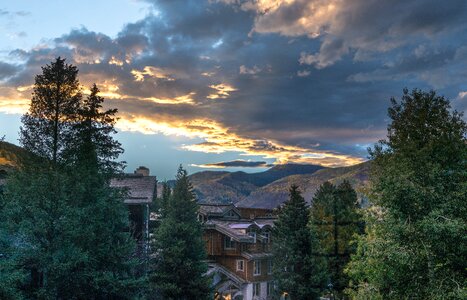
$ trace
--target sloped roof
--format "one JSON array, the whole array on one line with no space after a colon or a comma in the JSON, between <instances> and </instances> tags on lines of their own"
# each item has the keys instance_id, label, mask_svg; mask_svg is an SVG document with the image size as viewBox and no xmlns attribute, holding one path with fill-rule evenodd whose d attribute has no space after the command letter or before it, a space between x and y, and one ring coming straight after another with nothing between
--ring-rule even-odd
<instances>
[{"instance_id":1,"label":"sloped roof","mask_svg":"<svg viewBox=\"0 0 467 300\"><path fill-rule=\"evenodd\" d=\"M232 204L199 204L199 208L198 211L200 214L212 216L223 216L231 210L233 211L240 217L241 215L237 208Z\"/></svg>"},{"instance_id":2,"label":"sloped roof","mask_svg":"<svg viewBox=\"0 0 467 300\"><path fill-rule=\"evenodd\" d=\"M247 234L235 229L234 229L229 226L233 223L231 222L222 221L214 220L209 220L203 225L207 228L211 228L216 230L228 236L234 240L240 242L247 242L251 243L254 242L254 238L250 236Z\"/></svg>"},{"instance_id":3,"label":"sloped roof","mask_svg":"<svg viewBox=\"0 0 467 300\"><path fill-rule=\"evenodd\" d=\"M255 219L254 222L259 227L262 229L265 227L269 226L270 227L274 227L274 222L276 221L275 217L274 219L268 218L270 219L263 219L257 218L259 219Z\"/></svg>"},{"instance_id":4,"label":"sloped roof","mask_svg":"<svg viewBox=\"0 0 467 300\"><path fill-rule=\"evenodd\" d=\"M205 214L211 214L222 215L228 210L234 207L230 204L225 205L225 204L219 205L221 204L200 204L199 207L199 212Z\"/></svg>"},{"instance_id":5,"label":"sloped roof","mask_svg":"<svg viewBox=\"0 0 467 300\"><path fill-rule=\"evenodd\" d=\"M266 227L273 227L274 223L274 220L265 220L243 221L236 221L214 220L209 220L204 224L206 228L211 228L216 230L230 237L234 240L240 242L254 243L254 238L247 233L246 234L246 230L253 227L257 228L262 229Z\"/></svg>"},{"instance_id":6,"label":"sloped roof","mask_svg":"<svg viewBox=\"0 0 467 300\"><path fill-rule=\"evenodd\" d=\"M239 285L239 287L246 282L244 279L232 272L230 270L223 266L217 263L209 263L208 265L210 269L209 274L211 274L214 272L219 272L223 274L228 278L238 285Z\"/></svg>"},{"instance_id":7,"label":"sloped roof","mask_svg":"<svg viewBox=\"0 0 467 300\"><path fill-rule=\"evenodd\" d=\"M125 201L126 204L132 204L151 203L155 195L157 181L156 176L145 176L138 174L125 174L124 176L111 179L111 187L122 188L127 188L129 192L128 197Z\"/></svg>"},{"instance_id":8,"label":"sloped roof","mask_svg":"<svg viewBox=\"0 0 467 300\"><path fill-rule=\"evenodd\" d=\"M242 252L241 256L249 260L263 259L272 257L273 255L273 254L268 252L254 253L246 252Z\"/></svg>"}]
</instances>

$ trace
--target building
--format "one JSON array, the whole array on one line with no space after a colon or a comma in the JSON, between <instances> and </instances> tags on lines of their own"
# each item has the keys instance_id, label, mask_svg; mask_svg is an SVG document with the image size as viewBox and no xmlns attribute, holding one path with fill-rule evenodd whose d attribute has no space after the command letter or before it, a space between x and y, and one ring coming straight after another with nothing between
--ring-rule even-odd
<instances>
[{"instance_id":1,"label":"building","mask_svg":"<svg viewBox=\"0 0 467 300\"><path fill-rule=\"evenodd\" d=\"M198 219L203 223L204 232L203 237L206 243L206 248L209 261L209 269L208 273L212 275L216 291L216 299L248 300L253 299L271 299L273 287L272 275L271 232L275 220L270 209L260 211L236 208L233 204L200 204Z\"/></svg>"},{"instance_id":2,"label":"building","mask_svg":"<svg viewBox=\"0 0 467 300\"><path fill-rule=\"evenodd\" d=\"M130 223L129 229L138 243L138 250L140 254L147 254L148 248L149 226L149 222L150 206L157 193L157 180L156 176L150 176L150 172L148 168L141 166L132 173L134 174L125 174L111 180L111 187L128 189L128 195L124 202L128 207Z\"/></svg>"}]
</instances>

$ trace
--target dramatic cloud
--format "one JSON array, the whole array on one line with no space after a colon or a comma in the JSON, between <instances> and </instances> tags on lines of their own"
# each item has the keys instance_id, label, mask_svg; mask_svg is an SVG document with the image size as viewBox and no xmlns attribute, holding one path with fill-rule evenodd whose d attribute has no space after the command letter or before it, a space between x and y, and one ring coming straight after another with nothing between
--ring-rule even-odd
<instances>
[{"instance_id":1,"label":"dramatic cloud","mask_svg":"<svg viewBox=\"0 0 467 300\"><path fill-rule=\"evenodd\" d=\"M7 60L0 62L0 113L20 114L26 110L35 74L40 73L40 67L61 56L78 66L84 94L88 93L89 86L95 82L110 105L119 107L120 117L116 127L122 131L185 137L190 141L179 145L177 150L219 154L218 163L197 165L213 167L235 162L257 163L264 159L276 163L293 162L340 166L358 163L366 159L366 148L386 134L386 110L390 97L400 95L403 87L434 88L454 101L455 107L462 110L466 108L467 72L467 8L464 0L444 2L429 0L364 1L322 0L154 0L146 18L126 25L115 37L80 27L30 49L11 51ZM242 161L225 155L248 156L256 161Z\"/></svg>"},{"instance_id":2,"label":"dramatic cloud","mask_svg":"<svg viewBox=\"0 0 467 300\"><path fill-rule=\"evenodd\" d=\"M185 150L218 154L228 152L235 152L244 156L258 156L274 159L276 163L285 163L291 161L301 163L317 164L325 166L340 166L351 165L362 162L363 159L333 152L293 146L284 145L274 141L259 139L254 139L240 136L217 122L206 119L196 119L188 120L172 119L171 117L165 118L159 115L154 121L150 118L142 116L130 116L125 115L117 122L117 128L121 130L142 132L146 134L152 134L161 133L167 135L171 135L182 136L192 138L202 138L206 142L184 145L181 148Z\"/></svg>"},{"instance_id":3,"label":"dramatic cloud","mask_svg":"<svg viewBox=\"0 0 467 300\"><path fill-rule=\"evenodd\" d=\"M17 73L19 69L17 66L13 65L3 62L0 61L0 82L12 76Z\"/></svg>"},{"instance_id":4,"label":"dramatic cloud","mask_svg":"<svg viewBox=\"0 0 467 300\"><path fill-rule=\"evenodd\" d=\"M221 162L205 164L200 165L192 164L192 166L203 168L224 168L233 167L238 168L236 167L245 168L256 168L260 167L262 168L266 167L270 167L271 165L263 161L255 161L239 160L236 160L232 161Z\"/></svg>"},{"instance_id":5,"label":"dramatic cloud","mask_svg":"<svg viewBox=\"0 0 467 300\"><path fill-rule=\"evenodd\" d=\"M215 92L207 96L207 98L212 99L217 99L219 98L224 99L229 97L231 92L237 91L238 90L231 86L230 85L221 83L221 84L214 85L210 85L209 87L214 90L215 90Z\"/></svg>"},{"instance_id":6,"label":"dramatic cloud","mask_svg":"<svg viewBox=\"0 0 467 300\"><path fill-rule=\"evenodd\" d=\"M276 33L290 37L306 36L312 39L320 38L321 44L318 51L313 53L302 52L299 62L321 68L329 66L340 60L344 55L351 54L355 60L365 60L375 53L380 52L388 52L396 48L408 45L416 45L421 41L434 41L447 32L464 31L467 25L464 21L467 17L467 3L462 0L456 0L446 3L435 0L398 0L394 1L366 0L347 1L343 0L265 0L237 1L223 0L224 3L237 6L245 10L252 10L256 12L255 23L252 32L263 33Z\"/></svg>"}]
</instances>

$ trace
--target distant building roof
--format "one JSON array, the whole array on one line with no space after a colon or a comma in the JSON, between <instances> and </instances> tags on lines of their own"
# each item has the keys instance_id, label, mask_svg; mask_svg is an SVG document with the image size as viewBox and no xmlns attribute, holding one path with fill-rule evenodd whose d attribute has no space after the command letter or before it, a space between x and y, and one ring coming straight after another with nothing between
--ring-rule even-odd
<instances>
[{"instance_id":1,"label":"distant building roof","mask_svg":"<svg viewBox=\"0 0 467 300\"><path fill-rule=\"evenodd\" d=\"M210 263L208 264L209 268L208 275L212 274L216 272L219 272L223 274L237 284L241 285L240 286L246 282L244 279L232 272L230 270L223 266L217 263Z\"/></svg>"},{"instance_id":2,"label":"distant building roof","mask_svg":"<svg viewBox=\"0 0 467 300\"><path fill-rule=\"evenodd\" d=\"M236 215L241 216L240 213L233 204L199 204L199 207L198 212L203 215L210 216L223 216L230 211L234 211Z\"/></svg>"},{"instance_id":3,"label":"distant building roof","mask_svg":"<svg viewBox=\"0 0 467 300\"><path fill-rule=\"evenodd\" d=\"M257 228L254 230L260 229L264 229L267 227L273 228L274 224L274 219L261 219L263 220L246 221L236 221L214 220L209 220L204 224L205 228L210 228L220 232L228 236L234 240L240 242L254 243L256 239L247 232L248 229Z\"/></svg>"},{"instance_id":4,"label":"distant building roof","mask_svg":"<svg viewBox=\"0 0 467 300\"><path fill-rule=\"evenodd\" d=\"M145 176L141 174L126 174L121 177L111 179L111 186L119 188L127 188L129 191L128 198L124 200L126 204L132 204L151 203L155 195L156 191L157 180L156 176Z\"/></svg>"},{"instance_id":5,"label":"distant building roof","mask_svg":"<svg viewBox=\"0 0 467 300\"><path fill-rule=\"evenodd\" d=\"M254 238L245 232L232 228L229 226L233 223L231 222L222 221L216 220L209 220L204 224L205 228L211 228L228 236L234 240L240 242L254 243Z\"/></svg>"},{"instance_id":6,"label":"distant building roof","mask_svg":"<svg viewBox=\"0 0 467 300\"><path fill-rule=\"evenodd\" d=\"M247 252L242 252L241 256L249 260L253 260L260 259L269 258L273 256L273 254L268 252L253 253Z\"/></svg>"}]
</instances>

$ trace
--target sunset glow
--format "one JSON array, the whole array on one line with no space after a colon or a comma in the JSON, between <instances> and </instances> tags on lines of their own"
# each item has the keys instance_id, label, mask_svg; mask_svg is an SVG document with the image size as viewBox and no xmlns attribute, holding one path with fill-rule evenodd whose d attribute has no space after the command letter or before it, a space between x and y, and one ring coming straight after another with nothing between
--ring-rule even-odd
<instances>
[{"instance_id":1,"label":"sunset glow","mask_svg":"<svg viewBox=\"0 0 467 300\"><path fill-rule=\"evenodd\" d=\"M466 30L464 11L433 4L446 17L423 22L425 5L415 0L393 4L359 1L325 0L216 0L191 2L158 0L142 1L119 1L119 7L103 0L92 13L82 7L65 20L52 20L50 13L38 5L12 2L0 7L0 30L5 37L0 47L0 127L7 128L6 140L17 144L17 130L21 114L26 112L31 98L35 74L39 74L42 67L60 56L79 68L79 78L83 95L88 95L90 86L96 82L108 107L119 108L118 130L124 137L124 146L144 140L145 149L170 149L162 159L176 166L182 156L185 163L194 168L220 168L215 162L248 159L265 162L264 166L290 162L319 164L325 166L347 166L367 160L367 148L385 135L387 119L386 112L390 97L398 95L404 87L434 88L452 99L454 108L464 112L467 106L465 71L467 64L467 48L461 42ZM129 148L124 157L131 167L141 164L139 150ZM50 19L50 25L39 26L40 30L32 24L44 18ZM94 21L104 14L111 19L106 23ZM2 124L2 115L16 123ZM170 174L174 171L162 169L160 174ZM452 20L448 27L446 20Z\"/></svg>"}]
</instances>

